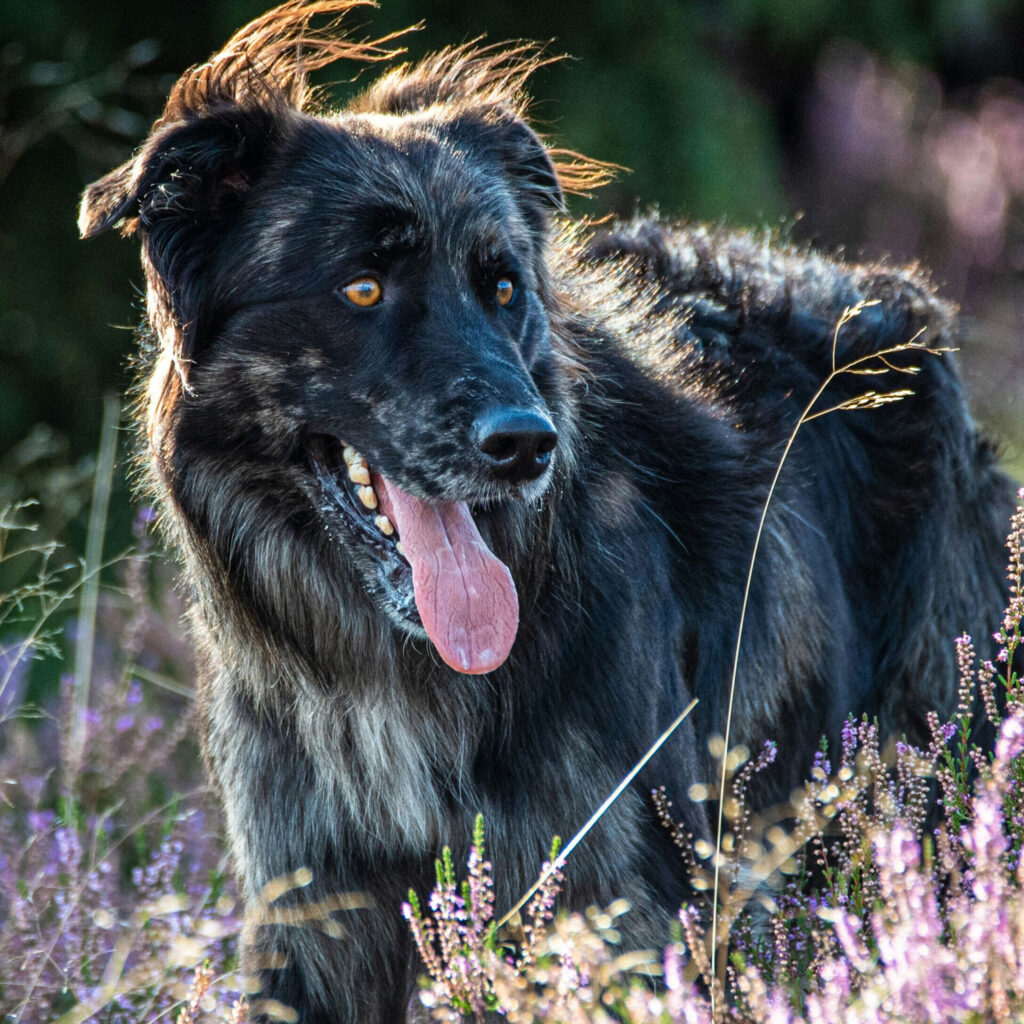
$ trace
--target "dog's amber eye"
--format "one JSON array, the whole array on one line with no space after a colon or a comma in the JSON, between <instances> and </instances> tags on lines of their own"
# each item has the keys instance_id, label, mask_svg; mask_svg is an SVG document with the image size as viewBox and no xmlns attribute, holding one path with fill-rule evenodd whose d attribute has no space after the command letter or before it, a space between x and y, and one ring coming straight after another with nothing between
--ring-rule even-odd
<instances>
[{"instance_id":1,"label":"dog's amber eye","mask_svg":"<svg viewBox=\"0 0 1024 1024\"><path fill-rule=\"evenodd\" d=\"M506 308L512 301L516 293L514 282L508 277L502 277L497 280L495 292L498 304Z\"/></svg>"},{"instance_id":2,"label":"dog's amber eye","mask_svg":"<svg viewBox=\"0 0 1024 1024\"><path fill-rule=\"evenodd\" d=\"M362 277L351 282L344 287L343 293L348 300L359 307L368 307L376 304L382 299L382 288L378 281L371 277Z\"/></svg>"}]
</instances>

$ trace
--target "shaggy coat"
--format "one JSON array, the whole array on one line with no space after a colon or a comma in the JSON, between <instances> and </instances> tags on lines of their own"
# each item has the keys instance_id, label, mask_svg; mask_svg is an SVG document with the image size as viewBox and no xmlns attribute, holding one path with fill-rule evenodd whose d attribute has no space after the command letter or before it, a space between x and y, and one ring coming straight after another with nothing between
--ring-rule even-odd
<instances>
[{"instance_id":1,"label":"shaggy coat","mask_svg":"<svg viewBox=\"0 0 1024 1024\"><path fill-rule=\"evenodd\" d=\"M916 270L839 262L765 237L641 220L595 235L565 219L563 194L600 184L602 165L548 147L525 121L524 81L542 59L530 46L457 48L387 73L343 110L311 114L304 73L336 59L385 60L387 40L359 45L309 23L314 15L343 13L355 0L292 0L247 26L207 63L185 73L137 155L86 190L79 226L87 237L114 226L140 238L148 291L147 365L139 411L151 479L192 592L206 758L223 798L234 863L251 911L244 963L263 985L257 1018L291 1006L303 1024L402 1021L417 970L400 906L410 886L425 891L443 845L464 857L476 813L486 819L500 911L529 887L554 835L571 836L691 697L701 703L568 861L563 901L570 909L626 897L625 943L660 944L687 888L685 872L649 797L663 783L689 832L708 837L707 808L688 801L691 784L716 778L706 739L722 729L748 562L774 470L804 407L835 366L913 341L870 377L839 374L816 409L911 387L914 393L882 408L832 412L801 427L771 502L751 588L731 730L733 743L780 742L778 762L757 781L761 806L786 798L802 778L823 735L834 737L848 713L878 716L883 733L925 737L925 712L955 703L954 634L982 631L999 610L1009 490L967 413L952 355L920 351L956 346L955 315ZM312 874L306 886L266 888L302 867ZM836 331L846 308L861 312Z\"/></svg>"}]
</instances>

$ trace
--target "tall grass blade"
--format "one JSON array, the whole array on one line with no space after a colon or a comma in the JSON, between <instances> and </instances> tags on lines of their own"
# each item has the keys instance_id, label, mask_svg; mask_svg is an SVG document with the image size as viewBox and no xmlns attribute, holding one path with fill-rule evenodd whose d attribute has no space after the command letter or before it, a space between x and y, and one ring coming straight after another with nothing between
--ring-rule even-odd
<instances>
[{"instance_id":1,"label":"tall grass blade","mask_svg":"<svg viewBox=\"0 0 1024 1024\"><path fill-rule=\"evenodd\" d=\"M107 394L104 399L100 442L94 481L85 555L84 578L80 597L72 706L73 712L69 727L69 748L65 771L65 791L71 793L80 769L85 740L85 715L90 695L101 565L117 447L118 431L121 415L121 401L116 395Z\"/></svg>"}]
</instances>

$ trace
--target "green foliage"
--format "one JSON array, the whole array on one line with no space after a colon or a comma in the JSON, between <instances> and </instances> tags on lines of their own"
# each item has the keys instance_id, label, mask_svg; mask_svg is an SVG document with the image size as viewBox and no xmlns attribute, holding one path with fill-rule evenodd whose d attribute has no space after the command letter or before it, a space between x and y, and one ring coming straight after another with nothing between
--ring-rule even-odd
<instances>
[{"instance_id":1,"label":"green foliage","mask_svg":"<svg viewBox=\"0 0 1024 1024\"><path fill-rule=\"evenodd\" d=\"M438 887L448 889L454 889L456 882L456 878L454 865L451 850L447 845L442 849L442 858L435 860L435 866L436 878Z\"/></svg>"},{"instance_id":2,"label":"green foliage","mask_svg":"<svg viewBox=\"0 0 1024 1024\"><path fill-rule=\"evenodd\" d=\"M408 901L413 917L417 920L422 920L423 914L418 894L416 893L415 889L410 888L408 891Z\"/></svg>"}]
</instances>

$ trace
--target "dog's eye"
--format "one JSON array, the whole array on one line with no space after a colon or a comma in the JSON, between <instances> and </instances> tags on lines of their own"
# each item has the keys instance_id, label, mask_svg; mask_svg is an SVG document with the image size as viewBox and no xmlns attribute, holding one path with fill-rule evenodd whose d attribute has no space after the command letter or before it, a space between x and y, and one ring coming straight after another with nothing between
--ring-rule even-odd
<instances>
[{"instance_id":1,"label":"dog's eye","mask_svg":"<svg viewBox=\"0 0 1024 1024\"><path fill-rule=\"evenodd\" d=\"M376 304L382 299L382 289L380 283L372 277L363 277L355 280L346 285L342 290L345 297L354 304L361 307L368 307Z\"/></svg>"},{"instance_id":2,"label":"dog's eye","mask_svg":"<svg viewBox=\"0 0 1024 1024\"><path fill-rule=\"evenodd\" d=\"M495 293L498 304L503 307L509 306L515 297L516 291L515 285L511 278L504 276L498 279L495 288Z\"/></svg>"}]
</instances>

